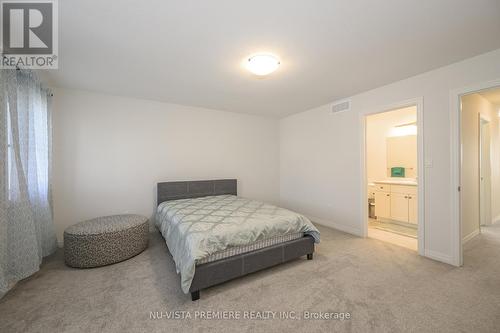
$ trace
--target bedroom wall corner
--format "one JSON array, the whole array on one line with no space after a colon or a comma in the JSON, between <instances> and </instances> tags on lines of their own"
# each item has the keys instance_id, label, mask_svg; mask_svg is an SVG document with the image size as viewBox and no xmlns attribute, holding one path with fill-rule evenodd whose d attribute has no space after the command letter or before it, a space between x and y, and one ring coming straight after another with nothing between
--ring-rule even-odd
<instances>
[{"instance_id":1,"label":"bedroom wall corner","mask_svg":"<svg viewBox=\"0 0 500 333\"><path fill-rule=\"evenodd\" d=\"M238 193L246 197L274 203L279 202L279 165L278 120L273 118L170 104L160 102L60 88L54 90L53 117L53 178L54 218L59 241L61 242L64 229L70 225L86 219L110 214L137 213L153 218L155 209L156 183L163 181L238 178Z\"/></svg>"},{"instance_id":2,"label":"bedroom wall corner","mask_svg":"<svg viewBox=\"0 0 500 333\"><path fill-rule=\"evenodd\" d=\"M421 97L423 103L424 122L423 127L424 139L425 183L424 252L427 257L449 263L454 256L454 241L451 231L454 225L451 215L452 210L451 197L451 158L450 91L478 83L500 79L500 49L499 49L356 95L351 97L351 109L346 112L331 114L331 103L280 119L280 199L283 206L326 221L356 230L363 227L362 199L360 173L361 157L360 146L361 116L390 105Z\"/></svg>"}]
</instances>

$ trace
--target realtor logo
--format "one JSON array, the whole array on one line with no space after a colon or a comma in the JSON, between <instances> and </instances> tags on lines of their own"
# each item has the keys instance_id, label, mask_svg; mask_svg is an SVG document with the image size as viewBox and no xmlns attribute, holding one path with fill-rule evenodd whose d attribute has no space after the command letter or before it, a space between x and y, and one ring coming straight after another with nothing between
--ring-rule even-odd
<instances>
[{"instance_id":1,"label":"realtor logo","mask_svg":"<svg viewBox=\"0 0 500 333\"><path fill-rule=\"evenodd\" d=\"M55 0L37 1L9 1L5 0L1 2L1 11L2 25L1 23L2 52L3 58L0 67L7 68L23 68L52 69L57 68L57 3Z\"/></svg>"}]
</instances>

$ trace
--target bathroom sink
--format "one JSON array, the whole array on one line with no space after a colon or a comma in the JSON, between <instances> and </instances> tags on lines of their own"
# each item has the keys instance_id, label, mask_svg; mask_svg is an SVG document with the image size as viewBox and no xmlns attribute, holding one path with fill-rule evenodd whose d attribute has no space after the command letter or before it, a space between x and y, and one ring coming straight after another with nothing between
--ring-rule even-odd
<instances>
[{"instance_id":1,"label":"bathroom sink","mask_svg":"<svg viewBox=\"0 0 500 333\"><path fill-rule=\"evenodd\" d=\"M374 181L374 183L383 184L405 185L413 186L417 186L418 184L416 180L404 180L406 179L397 180L389 179L391 180Z\"/></svg>"}]
</instances>

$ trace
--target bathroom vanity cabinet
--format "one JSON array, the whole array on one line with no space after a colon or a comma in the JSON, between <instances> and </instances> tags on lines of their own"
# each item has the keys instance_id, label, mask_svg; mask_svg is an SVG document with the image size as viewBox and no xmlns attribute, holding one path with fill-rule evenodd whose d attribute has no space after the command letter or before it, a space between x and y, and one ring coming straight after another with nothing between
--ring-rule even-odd
<instances>
[{"instance_id":1,"label":"bathroom vanity cabinet","mask_svg":"<svg viewBox=\"0 0 500 333\"><path fill-rule=\"evenodd\" d=\"M390 220L408 223L417 225L418 220L418 203L417 186L410 183L402 185L403 184L384 182L375 182L375 212L377 219L384 220Z\"/></svg>"}]
</instances>

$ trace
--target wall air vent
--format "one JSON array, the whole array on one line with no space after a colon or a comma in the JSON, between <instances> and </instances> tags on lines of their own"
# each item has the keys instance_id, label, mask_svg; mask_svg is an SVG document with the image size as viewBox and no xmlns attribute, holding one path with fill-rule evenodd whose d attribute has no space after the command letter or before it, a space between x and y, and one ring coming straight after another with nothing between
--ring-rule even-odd
<instances>
[{"instance_id":1,"label":"wall air vent","mask_svg":"<svg viewBox=\"0 0 500 333\"><path fill-rule=\"evenodd\" d=\"M347 99L349 100L344 100L338 101L333 103L332 108L332 113L338 113L348 111L351 109L351 100Z\"/></svg>"}]
</instances>

